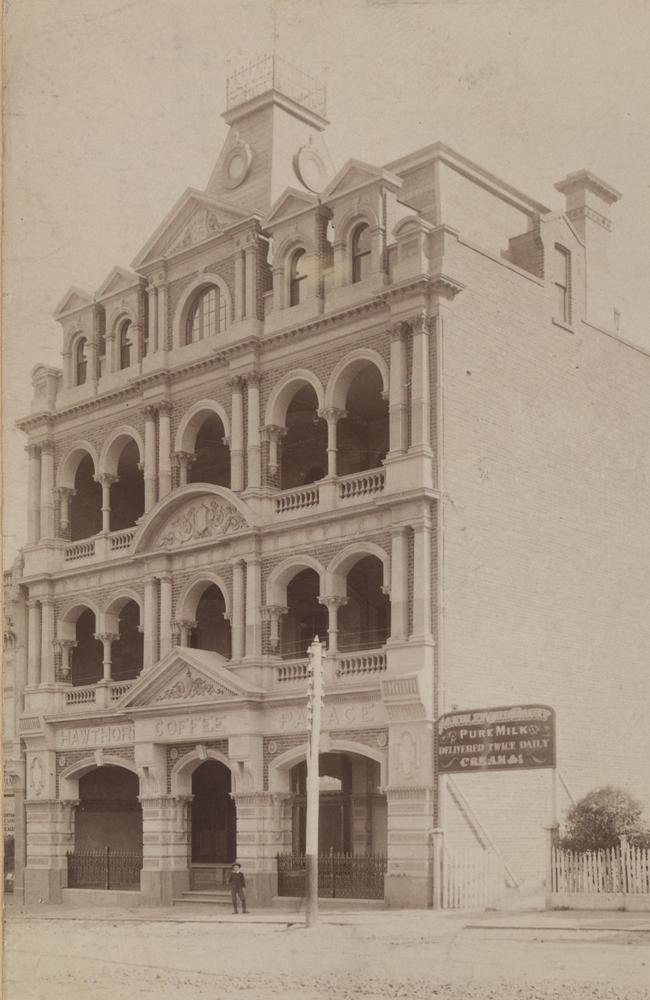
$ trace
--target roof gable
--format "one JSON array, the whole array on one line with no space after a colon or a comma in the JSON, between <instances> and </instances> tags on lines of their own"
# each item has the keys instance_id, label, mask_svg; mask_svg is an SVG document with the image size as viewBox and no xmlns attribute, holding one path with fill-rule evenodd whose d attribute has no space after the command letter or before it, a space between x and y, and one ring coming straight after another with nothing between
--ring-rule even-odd
<instances>
[{"instance_id":1,"label":"roof gable","mask_svg":"<svg viewBox=\"0 0 650 1000\"><path fill-rule=\"evenodd\" d=\"M271 228L279 223L304 212L312 209L319 204L318 196L290 187L288 187L272 206L268 215L264 220L263 225L264 229Z\"/></svg>"},{"instance_id":2,"label":"roof gable","mask_svg":"<svg viewBox=\"0 0 650 1000\"><path fill-rule=\"evenodd\" d=\"M86 308L94 303L94 299L92 295L84 290L76 286L71 286L60 301L53 314L55 319L59 320L82 309Z\"/></svg>"},{"instance_id":3,"label":"roof gable","mask_svg":"<svg viewBox=\"0 0 650 1000\"><path fill-rule=\"evenodd\" d=\"M355 190L373 183L381 182L397 191L402 187L402 181L398 176L383 169L355 159L350 159L335 176L322 194L322 199L326 201L350 191Z\"/></svg>"},{"instance_id":4,"label":"roof gable","mask_svg":"<svg viewBox=\"0 0 650 1000\"><path fill-rule=\"evenodd\" d=\"M213 237L217 235L230 226L251 216L247 213L209 197L192 188L186 190L136 257L132 263L133 268L139 269L163 256L174 254Z\"/></svg>"},{"instance_id":5,"label":"roof gable","mask_svg":"<svg viewBox=\"0 0 650 1000\"><path fill-rule=\"evenodd\" d=\"M181 647L176 647L151 668L141 675L115 706L120 711L158 707L165 705L175 708L222 701L259 699L262 695L262 690L234 674L225 665L228 661L218 653Z\"/></svg>"},{"instance_id":6,"label":"roof gable","mask_svg":"<svg viewBox=\"0 0 650 1000\"><path fill-rule=\"evenodd\" d=\"M105 280L96 294L97 299L105 298L132 288L142 282L142 277L133 271L119 267L114 267Z\"/></svg>"}]
</instances>

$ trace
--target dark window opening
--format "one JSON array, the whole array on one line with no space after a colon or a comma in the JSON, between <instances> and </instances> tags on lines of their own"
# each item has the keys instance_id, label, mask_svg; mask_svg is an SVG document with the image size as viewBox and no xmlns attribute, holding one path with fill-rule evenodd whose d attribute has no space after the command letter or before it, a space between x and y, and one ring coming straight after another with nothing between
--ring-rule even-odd
<instances>
[{"instance_id":1,"label":"dark window opening","mask_svg":"<svg viewBox=\"0 0 650 1000\"><path fill-rule=\"evenodd\" d=\"M221 590L215 585L211 584L204 591L198 603L196 613L196 627L192 632L190 644L192 648L217 652L229 660L231 656L231 628L230 623L225 617L225 601Z\"/></svg>"},{"instance_id":2,"label":"dark window opening","mask_svg":"<svg viewBox=\"0 0 650 1000\"><path fill-rule=\"evenodd\" d=\"M227 308L225 299L216 286L211 286L199 292L193 301L188 313L185 332L185 344L190 344L212 336L226 329L227 325Z\"/></svg>"},{"instance_id":3,"label":"dark window opening","mask_svg":"<svg viewBox=\"0 0 650 1000\"><path fill-rule=\"evenodd\" d=\"M117 469L117 480L112 483L110 493L111 510L110 517L110 531L116 531L133 527L144 512L144 482L143 473L139 466L139 452L137 444L131 440L124 446L119 459Z\"/></svg>"},{"instance_id":4,"label":"dark window opening","mask_svg":"<svg viewBox=\"0 0 650 1000\"><path fill-rule=\"evenodd\" d=\"M307 260L307 256L305 251L301 249L295 252L291 258L290 273L290 288L289 303L291 307L300 304L305 301L306 297L307 283L307 272L306 268Z\"/></svg>"},{"instance_id":5,"label":"dark window opening","mask_svg":"<svg viewBox=\"0 0 650 1000\"><path fill-rule=\"evenodd\" d=\"M359 370L351 381L346 400L347 417L337 423L337 473L342 476L380 467L388 451L389 439L388 403L382 398L383 385L380 373L372 363Z\"/></svg>"},{"instance_id":6,"label":"dark window opening","mask_svg":"<svg viewBox=\"0 0 650 1000\"><path fill-rule=\"evenodd\" d=\"M231 775L229 769L221 762L208 760L198 766L192 776L192 802L190 808L191 830L191 859L194 864L231 863L236 860L236 810L235 803L231 796Z\"/></svg>"},{"instance_id":7,"label":"dark window opening","mask_svg":"<svg viewBox=\"0 0 650 1000\"><path fill-rule=\"evenodd\" d=\"M121 324L119 334L120 370L130 367L132 360L131 354L132 350L132 338L131 340L132 325L130 320L126 320Z\"/></svg>"},{"instance_id":8,"label":"dark window opening","mask_svg":"<svg viewBox=\"0 0 650 1000\"><path fill-rule=\"evenodd\" d=\"M341 651L378 648L386 642L390 633L390 603L388 595L382 593L383 579L383 567L381 561L372 555L359 560L350 570L347 577L347 604L340 606L338 620L338 644Z\"/></svg>"},{"instance_id":9,"label":"dark window opening","mask_svg":"<svg viewBox=\"0 0 650 1000\"><path fill-rule=\"evenodd\" d=\"M104 764L79 779L79 804L75 811L75 848L81 850L103 850L108 847L117 852L142 852L142 807L138 800L139 784L137 776L124 768ZM134 878L139 880L136 869ZM120 862L116 856L116 866Z\"/></svg>"},{"instance_id":10,"label":"dark window opening","mask_svg":"<svg viewBox=\"0 0 650 1000\"><path fill-rule=\"evenodd\" d=\"M327 467L327 425L317 414L317 399L314 389L310 386L303 386L293 398L288 408L286 418L286 434L280 442L280 479L281 489L286 489L315 482L325 476Z\"/></svg>"},{"instance_id":11,"label":"dark window opening","mask_svg":"<svg viewBox=\"0 0 650 1000\"><path fill-rule=\"evenodd\" d=\"M308 568L298 573L287 586L287 603L288 611L281 621L281 656L290 660L305 657L309 646L317 634L322 642L326 643L328 634L328 615L327 608L318 602L320 583L318 575L313 569Z\"/></svg>"},{"instance_id":12,"label":"dark window opening","mask_svg":"<svg viewBox=\"0 0 650 1000\"><path fill-rule=\"evenodd\" d=\"M112 661L111 672L113 680L120 681L132 679L138 676L141 672L143 664L143 643L144 637L140 629L140 609L137 603L132 601L127 601L119 613L118 620L118 639L112 643Z\"/></svg>"},{"instance_id":13,"label":"dark window opening","mask_svg":"<svg viewBox=\"0 0 650 1000\"><path fill-rule=\"evenodd\" d=\"M72 542L90 537L100 532L102 527L102 515L101 511L102 493L101 486L94 481L94 465L91 456L87 454L78 465L74 482L74 492L70 500L70 535Z\"/></svg>"},{"instance_id":14,"label":"dark window opening","mask_svg":"<svg viewBox=\"0 0 650 1000\"><path fill-rule=\"evenodd\" d=\"M222 421L215 413L206 417L197 435L195 443L195 461L190 465L188 479L189 483L204 482L230 488L230 450L223 440L225 433Z\"/></svg>"},{"instance_id":15,"label":"dark window opening","mask_svg":"<svg viewBox=\"0 0 650 1000\"><path fill-rule=\"evenodd\" d=\"M85 609L80 615L75 625L75 637L76 645L72 649L70 664L71 668L70 680L74 686L96 684L103 676L103 646L102 642L94 638L96 627L95 614L89 609Z\"/></svg>"},{"instance_id":16,"label":"dark window opening","mask_svg":"<svg viewBox=\"0 0 650 1000\"><path fill-rule=\"evenodd\" d=\"M77 342L75 350L76 385L84 385L87 379L87 353L86 355L87 343L86 338L80 338Z\"/></svg>"},{"instance_id":17,"label":"dark window opening","mask_svg":"<svg viewBox=\"0 0 650 1000\"><path fill-rule=\"evenodd\" d=\"M352 282L357 283L368 277L370 273L371 261L371 244L370 227L366 224L361 224L355 231L352 240Z\"/></svg>"}]
</instances>

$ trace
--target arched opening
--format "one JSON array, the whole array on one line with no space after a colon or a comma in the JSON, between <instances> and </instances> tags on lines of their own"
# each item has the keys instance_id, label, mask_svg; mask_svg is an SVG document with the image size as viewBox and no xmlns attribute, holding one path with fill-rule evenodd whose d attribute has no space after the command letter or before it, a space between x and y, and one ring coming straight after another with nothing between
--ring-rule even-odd
<instances>
[{"instance_id":1,"label":"arched opening","mask_svg":"<svg viewBox=\"0 0 650 1000\"><path fill-rule=\"evenodd\" d=\"M386 642L390 633L390 603L388 595L382 593L383 579L383 565L376 556L369 555L359 559L348 572L346 584L347 603L340 607L338 621L338 648L343 651L378 648Z\"/></svg>"},{"instance_id":2,"label":"arched opening","mask_svg":"<svg viewBox=\"0 0 650 1000\"><path fill-rule=\"evenodd\" d=\"M101 531L102 523L101 503L102 493L100 484L94 481L94 464L92 458L89 454L85 454L77 467L74 480L74 492L70 499L70 540L75 541L93 536Z\"/></svg>"},{"instance_id":3,"label":"arched opening","mask_svg":"<svg viewBox=\"0 0 650 1000\"><path fill-rule=\"evenodd\" d=\"M75 645L72 649L70 661L70 679L72 684L76 686L94 684L103 678L103 643L93 637L97 631L95 615L91 609L86 608L79 615L75 623Z\"/></svg>"},{"instance_id":4,"label":"arched opening","mask_svg":"<svg viewBox=\"0 0 650 1000\"><path fill-rule=\"evenodd\" d=\"M325 421L318 417L318 401L315 391L311 385L304 385L297 391L288 407L285 420L286 433L281 442L280 480L281 490L312 483L325 477L327 470L327 429Z\"/></svg>"},{"instance_id":5,"label":"arched opening","mask_svg":"<svg viewBox=\"0 0 650 1000\"><path fill-rule=\"evenodd\" d=\"M195 616L196 626L192 631L190 642L192 648L217 652L229 660L231 656L231 626L226 617L226 608L224 596L218 586L210 583L203 592L198 602Z\"/></svg>"},{"instance_id":6,"label":"arched opening","mask_svg":"<svg viewBox=\"0 0 650 1000\"><path fill-rule=\"evenodd\" d=\"M342 476L380 467L388 451L389 439L388 406L382 397L383 385L381 375L374 364L368 363L355 374L349 385L345 405L347 417L339 421L337 427L337 473Z\"/></svg>"},{"instance_id":7,"label":"arched opening","mask_svg":"<svg viewBox=\"0 0 650 1000\"><path fill-rule=\"evenodd\" d=\"M144 512L144 480L143 473L139 466L140 459L138 447L135 441L129 440L122 449L117 465L117 480L111 485L110 498L111 507L110 518L110 531L116 531L133 527Z\"/></svg>"},{"instance_id":8,"label":"arched opening","mask_svg":"<svg viewBox=\"0 0 650 1000\"><path fill-rule=\"evenodd\" d=\"M132 362L132 351L133 347L132 330L132 324L130 320L126 319L121 323L118 333L119 361L119 366L121 370L128 368Z\"/></svg>"},{"instance_id":9,"label":"arched opening","mask_svg":"<svg viewBox=\"0 0 650 1000\"><path fill-rule=\"evenodd\" d=\"M320 587L319 577L315 570L307 568L296 574L287 586L287 612L283 617L281 631L281 656L288 659L304 657L310 644L317 634L322 641L326 641L328 632L328 613L326 607L318 602Z\"/></svg>"},{"instance_id":10,"label":"arched opening","mask_svg":"<svg viewBox=\"0 0 650 1000\"><path fill-rule=\"evenodd\" d=\"M308 276L307 267L307 257L305 249L299 249L292 255L290 263L289 296L289 305L292 306L298 305L305 301L307 296L307 280Z\"/></svg>"},{"instance_id":11,"label":"arched opening","mask_svg":"<svg viewBox=\"0 0 650 1000\"><path fill-rule=\"evenodd\" d=\"M79 804L76 809L75 820L75 849L99 849L108 847L116 851L142 852L142 807L138 800L139 784L137 775L124 768L111 765L104 765L89 772L79 779Z\"/></svg>"},{"instance_id":12,"label":"arched opening","mask_svg":"<svg viewBox=\"0 0 650 1000\"><path fill-rule=\"evenodd\" d=\"M385 796L380 793L380 766L378 762L358 754L343 752L321 753L319 760L319 855L330 852L360 855L375 854L386 855L387 812ZM306 762L302 761L291 769L290 778L292 817L292 849L295 854L304 854L306 827L306 787L307 769Z\"/></svg>"},{"instance_id":13,"label":"arched opening","mask_svg":"<svg viewBox=\"0 0 650 1000\"><path fill-rule=\"evenodd\" d=\"M217 864L232 863L236 858L236 810L235 803L231 796L231 772L222 762L214 760L206 760L193 771L191 790L193 796L190 809L191 827L191 859L193 864Z\"/></svg>"},{"instance_id":14,"label":"arched opening","mask_svg":"<svg viewBox=\"0 0 650 1000\"><path fill-rule=\"evenodd\" d=\"M85 337L81 337L77 342L75 348L75 384L79 386L85 384L87 377L87 356L86 352L87 346L87 341Z\"/></svg>"},{"instance_id":15,"label":"arched opening","mask_svg":"<svg viewBox=\"0 0 650 1000\"><path fill-rule=\"evenodd\" d=\"M112 678L117 681L129 680L138 676L141 672L143 664L143 649L144 637L140 629L140 608L134 600L127 600L119 612L118 617L118 637L112 644L112 658L111 670Z\"/></svg>"},{"instance_id":16,"label":"arched opening","mask_svg":"<svg viewBox=\"0 0 650 1000\"><path fill-rule=\"evenodd\" d=\"M184 335L184 343L189 344L205 339L225 330L227 326L227 302L217 286L211 285L199 290L192 299L187 314Z\"/></svg>"},{"instance_id":17,"label":"arched opening","mask_svg":"<svg viewBox=\"0 0 650 1000\"><path fill-rule=\"evenodd\" d=\"M224 442L225 432L222 420L215 412L206 416L197 434L194 447L195 459L189 468L188 479L190 483L210 483L230 488L230 452L228 447Z\"/></svg>"},{"instance_id":18,"label":"arched opening","mask_svg":"<svg viewBox=\"0 0 650 1000\"><path fill-rule=\"evenodd\" d=\"M370 227L365 223L363 223L355 229L351 242L352 260L352 283L357 283L365 279L370 275L371 262L371 242Z\"/></svg>"}]
</instances>

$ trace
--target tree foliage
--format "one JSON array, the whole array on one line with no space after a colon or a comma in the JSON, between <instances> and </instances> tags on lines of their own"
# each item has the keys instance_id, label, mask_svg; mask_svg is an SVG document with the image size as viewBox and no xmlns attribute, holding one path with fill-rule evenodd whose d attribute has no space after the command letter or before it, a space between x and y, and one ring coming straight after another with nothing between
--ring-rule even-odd
<instances>
[{"instance_id":1,"label":"tree foliage","mask_svg":"<svg viewBox=\"0 0 650 1000\"><path fill-rule=\"evenodd\" d=\"M643 805L623 789L613 786L606 786L591 791L569 809L566 817L564 833L559 844L563 847L578 851L598 850L617 846L621 837L626 837L629 843L639 846L650 846L650 830L643 818Z\"/></svg>"}]
</instances>

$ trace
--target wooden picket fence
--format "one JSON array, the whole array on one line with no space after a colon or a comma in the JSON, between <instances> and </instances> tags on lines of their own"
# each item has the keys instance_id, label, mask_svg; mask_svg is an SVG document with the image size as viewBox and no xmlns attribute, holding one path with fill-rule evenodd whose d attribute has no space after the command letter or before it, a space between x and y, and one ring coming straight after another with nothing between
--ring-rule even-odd
<instances>
[{"instance_id":1,"label":"wooden picket fence","mask_svg":"<svg viewBox=\"0 0 650 1000\"><path fill-rule=\"evenodd\" d=\"M558 893L615 893L650 894L650 849L637 847L622 842L618 847L592 852L576 852L553 846L552 851L552 891Z\"/></svg>"},{"instance_id":2,"label":"wooden picket fence","mask_svg":"<svg viewBox=\"0 0 650 1000\"><path fill-rule=\"evenodd\" d=\"M442 905L444 909L481 909L489 905L493 892L491 852L479 847L466 848L458 847L450 848L444 847L443 852L442 877Z\"/></svg>"}]
</instances>

